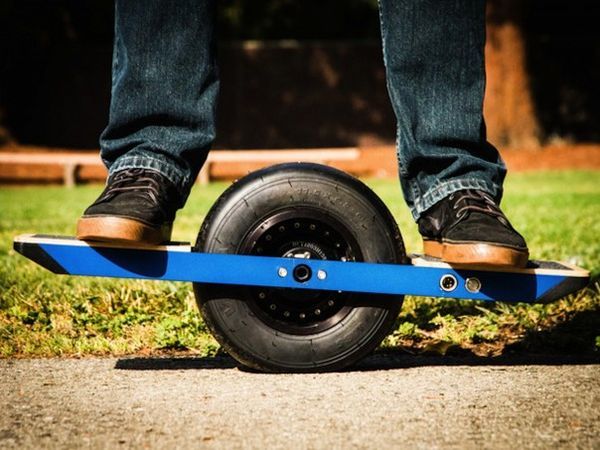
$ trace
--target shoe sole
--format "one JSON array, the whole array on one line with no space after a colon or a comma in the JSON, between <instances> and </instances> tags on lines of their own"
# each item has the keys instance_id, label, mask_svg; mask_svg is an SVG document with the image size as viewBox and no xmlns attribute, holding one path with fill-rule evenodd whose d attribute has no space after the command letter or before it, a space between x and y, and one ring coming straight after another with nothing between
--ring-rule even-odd
<instances>
[{"instance_id":1,"label":"shoe sole","mask_svg":"<svg viewBox=\"0 0 600 450\"><path fill-rule=\"evenodd\" d=\"M431 240L423 240L423 246L425 255L438 258L447 263L490 266L498 266L524 268L527 264L529 256L528 251L524 251L485 243L456 243L442 242Z\"/></svg>"},{"instance_id":2,"label":"shoe sole","mask_svg":"<svg viewBox=\"0 0 600 450\"><path fill-rule=\"evenodd\" d=\"M118 217L106 216L104 217L83 217L78 220L77 227L76 237L81 240L87 240L109 242L126 242L140 244L159 244L170 241L172 228L170 224L163 225L158 228L151 227L141 222L126 218Z\"/></svg>"}]
</instances>

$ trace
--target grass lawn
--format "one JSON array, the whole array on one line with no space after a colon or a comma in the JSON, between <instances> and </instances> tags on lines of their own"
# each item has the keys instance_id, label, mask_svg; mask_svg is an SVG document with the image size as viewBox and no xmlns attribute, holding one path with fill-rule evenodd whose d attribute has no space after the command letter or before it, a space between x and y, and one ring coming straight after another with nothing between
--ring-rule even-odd
<instances>
[{"instance_id":1,"label":"grass lawn","mask_svg":"<svg viewBox=\"0 0 600 450\"><path fill-rule=\"evenodd\" d=\"M100 192L101 186L84 186L71 189L60 187L0 187L0 357L148 353L181 350L201 355L213 355L221 350L209 334L197 311L190 285L178 283L102 279L54 276L12 251L12 237L22 233L38 233L72 235L78 215ZM577 353L600 353L600 288L597 281L600 270L600 172L544 172L512 174L507 181L503 207L513 224L526 237L533 258L565 260L581 265L592 272L593 282L584 291L548 305L505 304L407 297L395 331L383 342L382 349L402 349L410 352L469 353L480 355L497 355L510 352ZM173 236L175 240L194 241L198 229L211 204L227 184L215 183L205 187L196 186L185 209L179 213ZM401 197L398 184L392 181L367 180L368 184L382 197L398 221L409 253L420 251L420 241L416 228Z\"/></svg>"}]
</instances>

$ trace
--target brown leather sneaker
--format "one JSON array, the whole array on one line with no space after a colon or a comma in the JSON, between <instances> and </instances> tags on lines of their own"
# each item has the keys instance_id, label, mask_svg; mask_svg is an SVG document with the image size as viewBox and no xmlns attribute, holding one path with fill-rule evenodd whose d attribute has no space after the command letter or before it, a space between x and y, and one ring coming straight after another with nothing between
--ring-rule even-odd
<instances>
[{"instance_id":1,"label":"brown leather sneaker","mask_svg":"<svg viewBox=\"0 0 600 450\"><path fill-rule=\"evenodd\" d=\"M526 267L529 255L525 240L513 227L488 193L476 190L464 190L453 193L426 211L418 221L419 231L423 237L424 253L449 263L492 266Z\"/></svg>"},{"instance_id":2,"label":"brown leather sneaker","mask_svg":"<svg viewBox=\"0 0 600 450\"><path fill-rule=\"evenodd\" d=\"M91 206L87 208L77 224L77 238L84 240L126 242L144 244L158 244L169 241L171 237L172 226L177 209L183 206L181 196L173 184L163 175L157 171L145 169L128 169L117 172L108 179L106 187L100 196Z\"/></svg>"}]
</instances>

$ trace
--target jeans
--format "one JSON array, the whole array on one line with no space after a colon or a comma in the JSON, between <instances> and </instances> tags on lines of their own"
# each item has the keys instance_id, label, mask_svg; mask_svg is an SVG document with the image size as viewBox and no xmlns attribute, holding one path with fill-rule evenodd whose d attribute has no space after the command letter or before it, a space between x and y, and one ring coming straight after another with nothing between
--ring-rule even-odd
<instances>
[{"instance_id":1,"label":"jeans","mask_svg":"<svg viewBox=\"0 0 600 450\"><path fill-rule=\"evenodd\" d=\"M485 34L485 0L380 0L380 16L384 57L389 95L397 118L397 148L400 180L404 196L415 220L430 207L453 192L465 189L478 189L490 193L499 203L506 170L497 150L487 141L483 113L483 99L485 84L484 52ZM215 136L215 108L219 86L214 48L214 12L217 0L182 0L175 3L165 0L116 0L112 90L109 122L101 137L101 155L110 173L129 168L149 168L161 172L174 182L185 199L206 157Z\"/></svg>"}]
</instances>

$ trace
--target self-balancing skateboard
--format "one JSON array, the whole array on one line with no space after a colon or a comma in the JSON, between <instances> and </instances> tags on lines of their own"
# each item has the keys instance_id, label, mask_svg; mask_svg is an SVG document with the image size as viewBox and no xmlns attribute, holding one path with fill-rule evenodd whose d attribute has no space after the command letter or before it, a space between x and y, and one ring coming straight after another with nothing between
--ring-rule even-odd
<instances>
[{"instance_id":1,"label":"self-balancing skateboard","mask_svg":"<svg viewBox=\"0 0 600 450\"><path fill-rule=\"evenodd\" d=\"M179 243L157 246L132 246L115 243L85 242L70 238L41 235L23 235L15 238L14 247L18 252L57 274L186 281L191 281L202 316L217 340L241 364L263 371L315 371L336 370L352 364L372 351L391 330L399 313L404 295L444 297L491 301L550 302L582 288L589 282L589 272L557 261L530 261L526 269L461 266L452 266L430 258L406 255L399 229L385 205L366 185L343 172L316 164L296 163L273 166L253 173L230 186L214 204L203 223L194 246Z\"/></svg>"}]
</instances>

